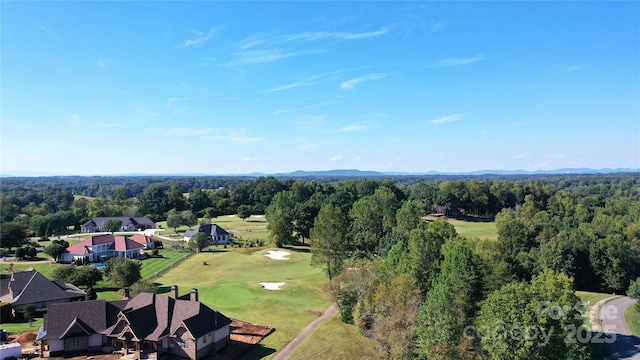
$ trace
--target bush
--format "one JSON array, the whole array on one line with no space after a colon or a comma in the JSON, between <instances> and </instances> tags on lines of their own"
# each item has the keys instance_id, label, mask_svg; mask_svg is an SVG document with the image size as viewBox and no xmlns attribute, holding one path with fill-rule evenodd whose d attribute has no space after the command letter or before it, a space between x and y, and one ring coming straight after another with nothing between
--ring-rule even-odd
<instances>
[{"instance_id":1,"label":"bush","mask_svg":"<svg viewBox=\"0 0 640 360\"><path fill-rule=\"evenodd\" d=\"M9 321L9 320L13 319L12 308L12 307L11 303L7 302L0 302L0 323L4 323Z\"/></svg>"}]
</instances>

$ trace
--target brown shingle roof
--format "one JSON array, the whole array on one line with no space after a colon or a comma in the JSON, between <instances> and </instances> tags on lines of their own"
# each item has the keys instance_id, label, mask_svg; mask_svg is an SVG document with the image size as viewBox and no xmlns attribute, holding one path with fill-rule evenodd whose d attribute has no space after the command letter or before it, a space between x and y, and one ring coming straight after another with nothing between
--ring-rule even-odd
<instances>
[{"instance_id":1,"label":"brown shingle roof","mask_svg":"<svg viewBox=\"0 0 640 360\"><path fill-rule=\"evenodd\" d=\"M45 339L61 338L71 332L80 333L84 330L94 333L102 333L110 336L114 336L121 333L125 327L124 320L118 323L117 319L119 314L123 315L136 338L145 340L156 341L175 332L182 323L196 339L211 331L219 329L231 323L230 319L218 312L197 301L174 299L168 296L149 293L141 293L129 301L106 302L102 300L56 304L49 311L45 318L44 327L47 332Z\"/></svg>"}]
</instances>

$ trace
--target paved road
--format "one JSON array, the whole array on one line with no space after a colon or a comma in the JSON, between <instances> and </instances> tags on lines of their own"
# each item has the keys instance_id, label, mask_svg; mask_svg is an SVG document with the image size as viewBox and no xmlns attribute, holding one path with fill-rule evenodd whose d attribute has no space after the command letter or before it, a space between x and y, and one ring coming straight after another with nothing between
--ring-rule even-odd
<instances>
[{"instance_id":1,"label":"paved road","mask_svg":"<svg viewBox=\"0 0 640 360\"><path fill-rule=\"evenodd\" d=\"M287 358L295 348L297 348L307 337L313 333L319 325L330 318L335 314L336 310L335 306L333 304L325 310L322 316L312 322L306 327L282 350L272 359L275 360L283 360Z\"/></svg>"},{"instance_id":2,"label":"paved road","mask_svg":"<svg viewBox=\"0 0 640 360\"><path fill-rule=\"evenodd\" d=\"M613 353L618 359L633 360L640 360L640 338L632 335L631 334L624 319L624 311L636 301L628 297L621 297L605 304L601 307L599 315L602 323L602 328L605 334L605 339L615 335L615 340L611 345Z\"/></svg>"}]
</instances>

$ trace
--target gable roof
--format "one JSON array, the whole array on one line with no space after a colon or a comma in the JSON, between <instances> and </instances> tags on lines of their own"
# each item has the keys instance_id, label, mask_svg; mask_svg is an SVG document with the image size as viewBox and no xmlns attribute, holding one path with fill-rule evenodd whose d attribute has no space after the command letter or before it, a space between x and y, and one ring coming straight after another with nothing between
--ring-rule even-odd
<instances>
[{"instance_id":1,"label":"gable roof","mask_svg":"<svg viewBox=\"0 0 640 360\"><path fill-rule=\"evenodd\" d=\"M13 305L25 305L31 303L39 303L56 300L73 298L85 296L85 292L71 284L58 281L52 281L47 278L36 270L32 270L23 272L17 272L12 275L12 279L9 283L9 287L13 297L11 301Z\"/></svg>"},{"instance_id":2,"label":"gable roof","mask_svg":"<svg viewBox=\"0 0 640 360\"><path fill-rule=\"evenodd\" d=\"M132 226L137 227L135 226L150 225L155 226L155 223L150 219L146 217L96 217L81 225L85 227L92 225L98 227L103 227L105 222L109 220L117 220L121 221L122 225L120 226Z\"/></svg>"},{"instance_id":3,"label":"gable roof","mask_svg":"<svg viewBox=\"0 0 640 360\"><path fill-rule=\"evenodd\" d=\"M103 300L93 300L91 301L86 301L52 304L45 315L43 324L44 334L38 339L62 339L69 337L81 336L100 333L108 326L116 321L118 312L124 307L127 301L115 301L107 302Z\"/></svg>"},{"instance_id":4,"label":"gable roof","mask_svg":"<svg viewBox=\"0 0 640 360\"><path fill-rule=\"evenodd\" d=\"M230 234L226 230L216 224L209 224L205 225L200 225L198 230L189 230L184 232L183 237L191 237L199 232L203 232L209 236L224 236Z\"/></svg>"},{"instance_id":5,"label":"gable roof","mask_svg":"<svg viewBox=\"0 0 640 360\"><path fill-rule=\"evenodd\" d=\"M124 236L116 236L112 234L104 234L102 235L90 236L81 241L81 242L68 247L65 251L70 254L79 255L86 255L92 253L90 247L103 244L110 244L109 248L110 250L123 251L139 249L144 248L144 244L131 239L131 238Z\"/></svg>"},{"instance_id":6,"label":"gable roof","mask_svg":"<svg viewBox=\"0 0 640 360\"><path fill-rule=\"evenodd\" d=\"M211 331L220 329L231 323L230 319L222 314L197 301L177 299L164 295L158 295L151 293L141 293L132 299L107 302L99 300L66 303L52 305L45 317L42 334L38 339L61 339L74 336L83 336L100 333L110 336L119 336L123 331L130 330L136 338L155 341L175 333L183 324L196 339Z\"/></svg>"},{"instance_id":7,"label":"gable roof","mask_svg":"<svg viewBox=\"0 0 640 360\"><path fill-rule=\"evenodd\" d=\"M130 239L140 244L146 244L154 242L154 240L147 236L143 234L135 234L128 237L130 238Z\"/></svg>"},{"instance_id":8,"label":"gable roof","mask_svg":"<svg viewBox=\"0 0 640 360\"><path fill-rule=\"evenodd\" d=\"M201 225L198 231L207 233L207 235L212 236L218 236L229 235L229 233L225 230L216 224L209 224L205 225Z\"/></svg>"}]
</instances>

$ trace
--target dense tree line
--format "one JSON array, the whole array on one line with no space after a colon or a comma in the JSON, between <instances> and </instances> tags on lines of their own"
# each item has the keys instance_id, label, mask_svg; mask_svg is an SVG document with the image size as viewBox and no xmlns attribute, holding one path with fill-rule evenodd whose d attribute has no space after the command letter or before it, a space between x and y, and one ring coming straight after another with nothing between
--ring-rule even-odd
<instances>
[{"instance_id":1,"label":"dense tree line","mask_svg":"<svg viewBox=\"0 0 640 360\"><path fill-rule=\"evenodd\" d=\"M330 287L344 321L356 324L364 334L376 340L381 358L479 359L589 359L590 348L565 336L568 328L578 331L581 321L574 289L637 293L640 270L640 177L634 174L568 176L412 177L358 179L230 178L58 178L29 180L13 179L1 182L0 213L3 246L18 246L28 229L33 235L47 235L97 216L148 216L156 220L170 220L171 224L193 224L193 218L237 213L243 219L253 214L265 214L275 246L311 242L313 264L322 267L331 281ZM495 219L499 240L462 238L446 220L423 221L426 214L480 221ZM508 336L501 330L538 331L537 336ZM549 309L569 309L559 315ZM551 335L544 338L542 329Z\"/></svg>"}]
</instances>

